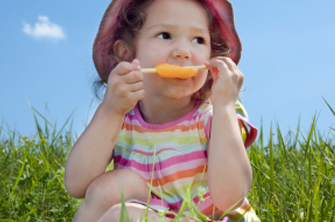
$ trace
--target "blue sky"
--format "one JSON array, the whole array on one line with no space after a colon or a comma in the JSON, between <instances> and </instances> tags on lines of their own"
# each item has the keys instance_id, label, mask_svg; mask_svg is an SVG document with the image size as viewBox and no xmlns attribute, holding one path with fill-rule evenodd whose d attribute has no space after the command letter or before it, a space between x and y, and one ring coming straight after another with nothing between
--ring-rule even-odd
<instances>
[{"instance_id":1,"label":"blue sky","mask_svg":"<svg viewBox=\"0 0 335 222\"><path fill-rule=\"evenodd\" d=\"M24 136L33 136L35 132L35 124L28 102L51 121L57 122L58 129L75 109L73 123L73 131L80 135L83 131L85 122L90 119L99 103L94 97L91 88L92 81L97 77L92 59L92 45L102 16L110 1L75 0L69 1L62 0L52 1L39 0L31 1L17 0L15 1L0 1L0 68L1 72L0 103L0 119L5 130L9 130L9 126ZM235 11L236 27L241 39L243 47L242 57L239 66L245 77L244 89L241 95L242 102L247 109L251 123L260 128L261 121L267 133L271 122L278 125L285 134L291 129L295 129L300 116L302 131L308 130L315 112L319 116L317 125L321 132L327 133L330 125L335 125L335 117L323 101L322 96L335 108L335 42L335 1L331 0L312 1L308 0L288 0L274 1L264 0L242 1L232 0ZM51 118L45 108L47 106L50 112Z\"/></svg>"}]
</instances>

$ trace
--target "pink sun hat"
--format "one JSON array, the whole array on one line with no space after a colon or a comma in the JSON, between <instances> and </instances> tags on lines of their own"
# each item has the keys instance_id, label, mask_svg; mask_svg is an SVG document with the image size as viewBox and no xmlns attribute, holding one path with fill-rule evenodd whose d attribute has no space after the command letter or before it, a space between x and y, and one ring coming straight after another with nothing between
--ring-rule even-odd
<instances>
[{"instance_id":1,"label":"pink sun hat","mask_svg":"<svg viewBox=\"0 0 335 222\"><path fill-rule=\"evenodd\" d=\"M113 36L117 27L118 27L117 20L119 14L122 7L126 5L135 0L112 0L105 12L103 17L97 34L93 46L93 59L96 69L98 73L102 79L106 79L114 66L118 63L116 59L108 55L108 50L114 45ZM225 39L225 43L229 49L228 57L230 57L237 65L240 59L242 48L241 42L236 31L234 23L234 17L232 5L228 0L206 0L210 7L215 18L219 20L220 30L220 35Z\"/></svg>"}]
</instances>

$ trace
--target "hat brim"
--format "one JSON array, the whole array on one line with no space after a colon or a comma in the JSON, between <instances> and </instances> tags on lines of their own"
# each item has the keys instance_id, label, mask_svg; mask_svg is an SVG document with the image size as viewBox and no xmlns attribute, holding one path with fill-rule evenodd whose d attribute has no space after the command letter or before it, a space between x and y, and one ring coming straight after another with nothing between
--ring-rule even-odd
<instances>
[{"instance_id":1,"label":"hat brim","mask_svg":"<svg viewBox=\"0 0 335 222\"><path fill-rule=\"evenodd\" d=\"M129 4L133 0L113 0L109 5L105 12L98 30L98 32L93 45L93 60L97 71L100 76L104 81L111 71L111 70L117 63L116 59L109 56L107 51L114 45L113 38L113 34L117 26L117 18L120 11L123 5ZM235 29L233 9L232 4L227 0L207 0L212 6L215 11L214 13L219 17L220 29L221 36L225 39L225 44L229 47L229 51L228 55L237 65L240 59L242 48L241 42Z\"/></svg>"}]
</instances>

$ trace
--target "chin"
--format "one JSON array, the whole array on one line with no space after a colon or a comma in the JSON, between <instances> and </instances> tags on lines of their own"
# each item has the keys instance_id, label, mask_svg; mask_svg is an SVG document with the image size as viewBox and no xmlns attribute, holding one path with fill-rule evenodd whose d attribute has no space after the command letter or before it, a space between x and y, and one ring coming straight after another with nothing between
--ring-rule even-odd
<instances>
[{"instance_id":1,"label":"chin","mask_svg":"<svg viewBox=\"0 0 335 222\"><path fill-rule=\"evenodd\" d=\"M187 97L192 97L192 93L191 95L187 94L188 95L182 94L179 94L175 95L171 95L171 99L172 98L176 100L178 100L185 99Z\"/></svg>"}]
</instances>

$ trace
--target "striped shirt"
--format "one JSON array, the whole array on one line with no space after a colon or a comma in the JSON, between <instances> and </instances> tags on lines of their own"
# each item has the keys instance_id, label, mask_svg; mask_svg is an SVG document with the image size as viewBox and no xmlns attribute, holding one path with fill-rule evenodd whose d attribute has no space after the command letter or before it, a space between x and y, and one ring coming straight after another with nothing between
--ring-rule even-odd
<instances>
[{"instance_id":1,"label":"striped shirt","mask_svg":"<svg viewBox=\"0 0 335 222\"><path fill-rule=\"evenodd\" d=\"M139 110L138 105L126 115L114 149L114 169L130 169L135 171L141 175L146 181L149 186L152 178L152 198L150 202L150 207L155 210L174 211L179 211L188 188L190 187L190 194L193 202L197 204L199 212L207 216L218 210L214 205L209 193L207 183L207 146L210 135L211 119L213 115L213 107L210 101L198 101L194 109L185 116L175 121L163 124L150 124L144 121ZM256 137L257 133L257 129L250 124L247 119L247 115L241 103L237 102L235 107L242 131L242 136L246 149L252 144ZM231 213L240 215L250 207L246 198L241 207ZM202 193L205 200L199 201L199 192ZM146 200L135 200L135 202L146 204ZM251 207L248 212L255 216ZM247 221L258 221L256 220L244 220Z\"/></svg>"}]
</instances>

